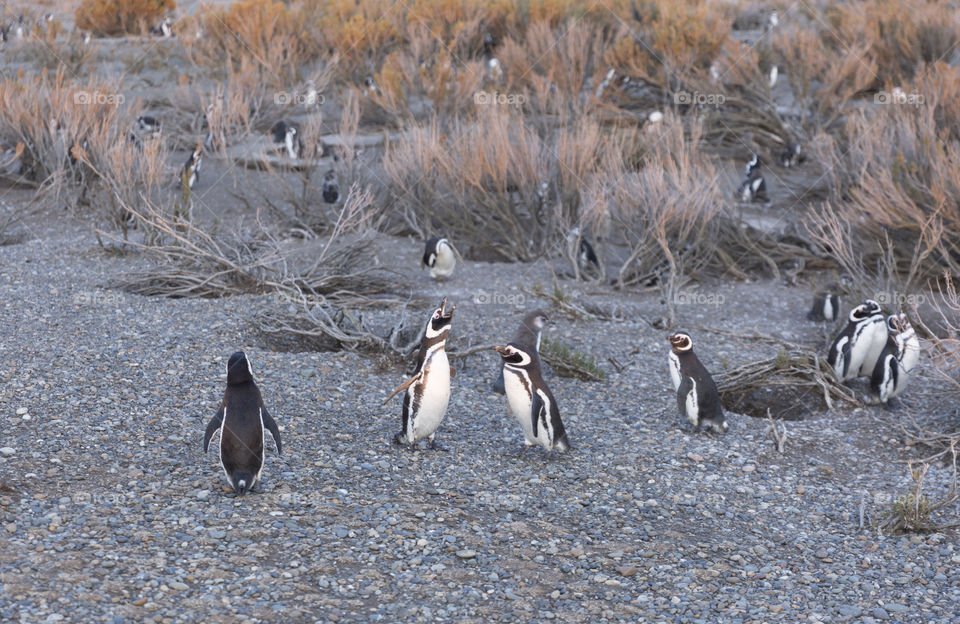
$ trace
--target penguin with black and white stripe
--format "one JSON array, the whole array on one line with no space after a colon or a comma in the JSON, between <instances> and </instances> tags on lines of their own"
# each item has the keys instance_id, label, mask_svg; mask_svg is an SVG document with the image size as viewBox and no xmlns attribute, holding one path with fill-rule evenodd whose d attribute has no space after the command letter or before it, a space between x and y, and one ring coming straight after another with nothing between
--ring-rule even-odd
<instances>
[{"instance_id":1,"label":"penguin with black and white stripe","mask_svg":"<svg viewBox=\"0 0 960 624\"><path fill-rule=\"evenodd\" d=\"M751 159L747 164L745 168L745 179L738 188L737 195L741 201L747 202L756 201L767 201L765 181L761 171L762 162L757 154L753 154Z\"/></svg>"},{"instance_id":2,"label":"penguin with black and white stripe","mask_svg":"<svg viewBox=\"0 0 960 624\"><path fill-rule=\"evenodd\" d=\"M143 135L148 135L152 138L157 138L161 135L162 127L160 120L152 116L146 115L140 115L137 120L137 132Z\"/></svg>"},{"instance_id":3,"label":"penguin with black and white stripe","mask_svg":"<svg viewBox=\"0 0 960 624\"><path fill-rule=\"evenodd\" d=\"M586 235L582 234L579 227L574 227L569 233L567 237L567 242L571 257L575 257L580 271L582 272L593 271L598 274L600 270L599 261L593 246L589 241Z\"/></svg>"},{"instance_id":4,"label":"penguin with black and white stripe","mask_svg":"<svg viewBox=\"0 0 960 624\"><path fill-rule=\"evenodd\" d=\"M202 162L202 145L198 142L196 148L190 155L184 166L181 170L181 184L185 183L191 190L195 184L199 181L199 174Z\"/></svg>"},{"instance_id":5,"label":"penguin with black and white stripe","mask_svg":"<svg viewBox=\"0 0 960 624\"><path fill-rule=\"evenodd\" d=\"M302 141L298 136L298 130L296 126L289 122L282 120L276 123L271 130L272 134L273 140L278 149L285 149L288 156L292 159L297 159L302 150Z\"/></svg>"},{"instance_id":6,"label":"penguin with black and white stripe","mask_svg":"<svg viewBox=\"0 0 960 624\"><path fill-rule=\"evenodd\" d=\"M687 418L696 431L705 430L712 430L719 433L725 433L728 429L716 384L710 374L693 351L692 337L684 332L676 332L666 337L672 347L669 356L670 372L681 414Z\"/></svg>"},{"instance_id":7,"label":"penguin with black and white stripe","mask_svg":"<svg viewBox=\"0 0 960 624\"><path fill-rule=\"evenodd\" d=\"M436 280L442 280L448 278L453 272L456 266L456 257L452 247L447 239L443 237L431 237L426 243L422 261L423 266L430 267L430 277Z\"/></svg>"},{"instance_id":8,"label":"penguin with black and white stripe","mask_svg":"<svg viewBox=\"0 0 960 624\"><path fill-rule=\"evenodd\" d=\"M788 168L797 166L801 160L801 143L796 143L788 142L781 153L779 159L779 163L783 168Z\"/></svg>"},{"instance_id":9,"label":"penguin with black and white stripe","mask_svg":"<svg viewBox=\"0 0 960 624\"><path fill-rule=\"evenodd\" d=\"M905 313L890 315L887 320L887 340L874 368L871 378L871 387L882 403L887 403L902 393L908 384L919 359L920 343Z\"/></svg>"},{"instance_id":10,"label":"penguin with black and white stripe","mask_svg":"<svg viewBox=\"0 0 960 624\"><path fill-rule=\"evenodd\" d=\"M543 329L550 321L548 314L542 310L538 309L526 314L509 343L519 345L537 361L537 365L542 369L542 362L539 356L539 352ZM492 383L492 391L498 394L505 394L504 377L504 363L501 363L497 379Z\"/></svg>"},{"instance_id":11,"label":"penguin with black and white stripe","mask_svg":"<svg viewBox=\"0 0 960 624\"><path fill-rule=\"evenodd\" d=\"M210 441L216 432L220 431L220 462L228 481L239 497L250 491L259 482L264 465L264 429L270 431L276 445L278 456L282 453L281 439L278 427L264 405L261 393L254 380L248 360L244 352L238 351L231 356L227 365L227 386L217 413L209 422L206 428L203 441L204 453L208 451Z\"/></svg>"},{"instance_id":12,"label":"penguin with black and white stripe","mask_svg":"<svg viewBox=\"0 0 960 624\"><path fill-rule=\"evenodd\" d=\"M530 349L514 343L503 346L494 346L493 349L499 353L503 362L504 382L509 412L520 422L524 435L524 444L521 453L538 444L548 451L567 452L571 447L560 415L557 401L542 377L539 366L539 358Z\"/></svg>"},{"instance_id":13,"label":"penguin with black and white stripe","mask_svg":"<svg viewBox=\"0 0 960 624\"><path fill-rule=\"evenodd\" d=\"M412 450L422 439L427 439L431 449L440 449L435 442L436 432L446 413L449 404L451 371L445 349L445 343L450 331L455 304L450 310L446 309L446 297L444 297L439 308L435 309L426 325L420 347L416 372L412 378L394 390L386 400L384 405L399 392L405 390L402 411L402 430L392 438L397 445L407 444Z\"/></svg>"},{"instance_id":14,"label":"penguin with black and white stripe","mask_svg":"<svg viewBox=\"0 0 960 624\"><path fill-rule=\"evenodd\" d=\"M828 355L828 362L833 368L840 381L846 381L855 377L872 375L874 368L887 339L887 331L880 305L875 301L867 299L850 312L847 325L836 337L831 345Z\"/></svg>"},{"instance_id":15,"label":"penguin with black and white stripe","mask_svg":"<svg viewBox=\"0 0 960 624\"><path fill-rule=\"evenodd\" d=\"M813 321L835 321L840 317L841 309L839 296L835 293L835 288L828 287L828 288L815 293L811 309L807 315L807 319Z\"/></svg>"}]
</instances>

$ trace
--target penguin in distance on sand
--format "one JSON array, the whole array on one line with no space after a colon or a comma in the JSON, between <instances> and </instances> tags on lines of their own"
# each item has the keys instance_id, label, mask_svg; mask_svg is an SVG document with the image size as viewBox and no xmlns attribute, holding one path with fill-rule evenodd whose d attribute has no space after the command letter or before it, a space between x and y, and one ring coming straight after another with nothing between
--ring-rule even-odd
<instances>
[{"instance_id":1,"label":"penguin in distance on sand","mask_svg":"<svg viewBox=\"0 0 960 624\"><path fill-rule=\"evenodd\" d=\"M447 238L441 237L432 237L426 242L424 254L422 260L423 265L430 268L430 277L436 280L440 280L448 278L452 273L456 266L456 255Z\"/></svg>"},{"instance_id":2,"label":"penguin in distance on sand","mask_svg":"<svg viewBox=\"0 0 960 624\"><path fill-rule=\"evenodd\" d=\"M871 375L887 340L887 329L880 306L876 301L867 299L850 312L847 325L835 338L829 350L828 362L833 368L840 381L846 381L858 377Z\"/></svg>"},{"instance_id":3,"label":"penguin in distance on sand","mask_svg":"<svg viewBox=\"0 0 960 624\"><path fill-rule=\"evenodd\" d=\"M875 366L871 378L871 387L877 394L881 402L886 403L901 394L908 384L912 373L916 366L919 358L920 344L915 332L908 320L906 314L889 315L886 326L888 334L887 340Z\"/></svg>"},{"instance_id":4,"label":"penguin in distance on sand","mask_svg":"<svg viewBox=\"0 0 960 624\"><path fill-rule=\"evenodd\" d=\"M451 326L452 317L456 306L446 310L446 296L428 320L421 342L416 372L412 378L394 390L384 402L384 406L398 393L405 390L402 409L402 430L392 438L396 444L407 444L412 450L422 439L428 439L430 448L438 449L435 439L436 431L443 419L449 405L451 370L444 348Z\"/></svg>"},{"instance_id":5,"label":"penguin in distance on sand","mask_svg":"<svg viewBox=\"0 0 960 624\"><path fill-rule=\"evenodd\" d=\"M677 332L666 337L672 347L669 357L671 378L676 391L679 410L691 423L695 430L708 429L724 434L728 427L722 408L718 391L714 380L693 351L692 337L684 332Z\"/></svg>"},{"instance_id":6,"label":"penguin in distance on sand","mask_svg":"<svg viewBox=\"0 0 960 624\"><path fill-rule=\"evenodd\" d=\"M205 453L214 434L220 429L220 462L228 481L239 497L252 490L259 481L264 464L264 429L269 430L276 444L278 456L282 453L280 434L276 424L264 405L260 391L253 378L249 363L244 352L238 351L231 356L227 365L227 385L218 412L207 425L204 436L203 447Z\"/></svg>"},{"instance_id":7,"label":"penguin in distance on sand","mask_svg":"<svg viewBox=\"0 0 960 624\"><path fill-rule=\"evenodd\" d=\"M539 359L532 351L516 343L511 343L505 346L496 346L492 348L500 354L504 365L504 382L509 412L519 421L524 433L524 447L520 450L521 454L534 445L540 445L549 452L554 450L563 454L571 448L559 411L557 402L550 389L543 380L539 367Z\"/></svg>"},{"instance_id":8,"label":"penguin in distance on sand","mask_svg":"<svg viewBox=\"0 0 960 624\"><path fill-rule=\"evenodd\" d=\"M539 351L543 329L550 321L548 314L542 310L538 309L527 314L515 332L510 342L519 345L535 359L542 372L543 367L539 355ZM500 363L498 377L492 385L493 392L500 394L505 394L504 379L504 369L505 363Z\"/></svg>"},{"instance_id":9,"label":"penguin in distance on sand","mask_svg":"<svg viewBox=\"0 0 960 624\"><path fill-rule=\"evenodd\" d=\"M841 311L839 296L835 292L836 286L832 286L815 294L811 309L807 315L807 320L818 321L835 321L840 317Z\"/></svg>"}]
</instances>

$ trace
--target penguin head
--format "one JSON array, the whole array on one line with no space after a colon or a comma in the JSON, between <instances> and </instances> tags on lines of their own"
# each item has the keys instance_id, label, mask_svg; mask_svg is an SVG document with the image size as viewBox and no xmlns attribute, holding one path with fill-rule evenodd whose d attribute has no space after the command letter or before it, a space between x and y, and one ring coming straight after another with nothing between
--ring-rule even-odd
<instances>
[{"instance_id":1,"label":"penguin head","mask_svg":"<svg viewBox=\"0 0 960 624\"><path fill-rule=\"evenodd\" d=\"M531 312L524 318L524 325L535 333L541 332L545 326L551 323L549 316L545 311L539 309Z\"/></svg>"},{"instance_id":2,"label":"penguin head","mask_svg":"<svg viewBox=\"0 0 960 624\"><path fill-rule=\"evenodd\" d=\"M426 331L426 338L434 338L449 330L452 320L453 313L456 307L455 305L447 311L446 306L447 298L444 297L439 308L435 310L428 323Z\"/></svg>"},{"instance_id":3,"label":"penguin head","mask_svg":"<svg viewBox=\"0 0 960 624\"><path fill-rule=\"evenodd\" d=\"M253 479L251 473L244 471L237 471L232 475L235 493L238 497L243 495L252 489L252 485Z\"/></svg>"},{"instance_id":4,"label":"penguin head","mask_svg":"<svg viewBox=\"0 0 960 624\"><path fill-rule=\"evenodd\" d=\"M424 254L422 260L422 264L427 267L433 268L435 264L438 251L441 245L441 244L449 246L447 239L440 237L431 237L426 242Z\"/></svg>"},{"instance_id":5,"label":"penguin head","mask_svg":"<svg viewBox=\"0 0 960 624\"><path fill-rule=\"evenodd\" d=\"M230 356L227 366L227 381L228 385L239 385L253 382L252 372L246 356L243 351L239 351Z\"/></svg>"},{"instance_id":6,"label":"penguin head","mask_svg":"<svg viewBox=\"0 0 960 624\"><path fill-rule=\"evenodd\" d=\"M911 326L905 313L901 313L899 314L893 314L888 317L887 322L887 327L890 332L896 334L902 333L911 328Z\"/></svg>"},{"instance_id":7,"label":"penguin head","mask_svg":"<svg viewBox=\"0 0 960 624\"><path fill-rule=\"evenodd\" d=\"M667 336L667 340L671 343L673 351L677 353L687 352L692 350L692 339L689 334L682 332L677 332Z\"/></svg>"},{"instance_id":8,"label":"penguin head","mask_svg":"<svg viewBox=\"0 0 960 624\"><path fill-rule=\"evenodd\" d=\"M866 299L858 306L850 312L850 321L855 323L864 320L881 312L881 307L875 300Z\"/></svg>"},{"instance_id":9,"label":"penguin head","mask_svg":"<svg viewBox=\"0 0 960 624\"><path fill-rule=\"evenodd\" d=\"M495 346L491 348L498 352L505 363L520 367L524 367L530 365L532 361L531 356L515 343L511 343L505 346Z\"/></svg>"}]
</instances>

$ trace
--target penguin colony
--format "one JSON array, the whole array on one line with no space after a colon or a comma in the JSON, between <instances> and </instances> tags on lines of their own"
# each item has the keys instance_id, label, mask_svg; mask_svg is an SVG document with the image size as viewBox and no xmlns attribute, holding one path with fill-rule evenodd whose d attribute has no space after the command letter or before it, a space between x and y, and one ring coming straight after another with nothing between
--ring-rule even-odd
<instances>
[{"instance_id":1,"label":"penguin colony","mask_svg":"<svg viewBox=\"0 0 960 624\"><path fill-rule=\"evenodd\" d=\"M905 390L919 360L920 343L905 314L892 314L884 318L880 304L868 298L849 312L846 325L830 345L827 360L841 381L868 376L872 390L881 403L888 404ZM506 396L507 413L518 423L524 439L519 454L539 445L549 456L565 454L572 448L557 399L544 377L540 351L542 332L551 321L547 312L534 309L523 318L509 343L491 347L501 358L493 391ZM265 461L265 430L271 433L279 456L282 451L279 429L266 408L244 352L233 353L227 366L227 387L216 415L209 421L203 439L204 453L218 430L220 463L230 486L239 497L253 489L260 481ZM443 450L435 439L449 406L453 373L445 350L456 308L444 297L428 318L422 333L414 375L389 394L383 405L402 392L400 431L393 436L393 443L413 449L424 439L431 449ZM694 351L694 340L688 332L678 331L665 337L669 343L668 368L681 418L687 420L694 432L725 434L729 429L715 380ZM456 263L448 239L434 236L427 241L423 259L435 280L438 264L446 277L451 274ZM840 318L841 308L837 284L816 293L807 319L818 321L832 321Z\"/></svg>"}]
</instances>

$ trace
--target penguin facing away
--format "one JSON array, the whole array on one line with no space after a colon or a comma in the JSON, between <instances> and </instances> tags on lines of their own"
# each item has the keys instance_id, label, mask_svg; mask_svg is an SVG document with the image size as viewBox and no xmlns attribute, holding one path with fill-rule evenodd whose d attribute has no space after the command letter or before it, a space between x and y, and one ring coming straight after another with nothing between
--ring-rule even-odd
<instances>
[{"instance_id":1,"label":"penguin facing away","mask_svg":"<svg viewBox=\"0 0 960 624\"><path fill-rule=\"evenodd\" d=\"M494 346L493 349L499 353L504 363L504 382L509 412L519 421L524 433L524 446L521 453L538 444L548 451L567 452L571 447L559 411L557 401L543 379L539 367L539 358L517 343L511 343L505 346Z\"/></svg>"},{"instance_id":2,"label":"penguin facing away","mask_svg":"<svg viewBox=\"0 0 960 624\"><path fill-rule=\"evenodd\" d=\"M826 289L815 294L811 309L807 315L807 319L813 321L835 321L840 317L841 311L839 296L831 289Z\"/></svg>"},{"instance_id":3,"label":"penguin facing away","mask_svg":"<svg viewBox=\"0 0 960 624\"><path fill-rule=\"evenodd\" d=\"M538 309L526 314L509 343L520 345L535 359L538 367L543 371L543 366L539 356L539 351L543 328L551 322L548 315L545 311ZM504 377L504 363L500 364L498 378L492 383L492 391L498 394L505 394Z\"/></svg>"},{"instance_id":4,"label":"penguin facing away","mask_svg":"<svg viewBox=\"0 0 960 624\"><path fill-rule=\"evenodd\" d=\"M920 346L915 332L908 320L906 314L889 315L886 325L888 334L887 340L874 368L871 378L871 387L877 394L881 402L886 403L901 394L908 384L912 372L918 363Z\"/></svg>"},{"instance_id":5,"label":"penguin facing away","mask_svg":"<svg viewBox=\"0 0 960 624\"><path fill-rule=\"evenodd\" d=\"M280 434L276 424L264 405L260 391L253 378L249 363L244 352L238 351L231 356L227 365L227 387L216 415L209 422L204 433L203 448L206 454L211 439L217 431L221 432L219 445L221 465L229 483L238 496L242 496L259 482L264 464L264 429L269 430L276 444L278 456L282 453Z\"/></svg>"},{"instance_id":6,"label":"penguin facing away","mask_svg":"<svg viewBox=\"0 0 960 624\"><path fill-rule=\"evenodd\" d=\"M330 204L336 204L340 199L340 193L338 183L337 183L335 170L332 168L325 173L321 189L324 202Z\"/></svg>"},{"instance_id":7,"label":"penguin facing away","mask_svg":"<svg viewBox=\"0 0 960 624\"><path fill-rule=\"evenodd\" d=\"M875 301L866 299L849 313L847 326L835 337L828 354L828 362L833 368L840 381L846 381L855 377L871 375L887 339L887 331L880 305Z\"/></svg>"},{"instance_id":8,"label":"penguin facing away","mask_svg":"<svg viewBox=\"0 0 960 624\"><path fill-rule=\"evenodd\" d=\"M392 440L397 444L407 444L412 450L422 439L428 439L429 447L436 450L435 434L447 411L450 395L451 370L444 348L451 326L452 317L456 307L446 310L446 297L444 297L439 308L435 309L426 325L419 352L416 372L412 378L394 390L384 402L384 406L400 391L406 390L403 400L401 430Z\"/></svg>"},{"instance_id":9,"label":"penguin facing away","mask_svg":"<svg viewBox=\"0 0 960 624\"><path fill-rule=\"evenodd\" d=\"M436 280L442 280L448 278L452 273L456 266L456 257L452 247L447 239L443 237L432 237L426 241L424 254L422 260L423 265L430 268L430 277Z\"/></svg>"},{"instance_id":10,"label":"penguin facing away","mask_svg":"<svg viewBox=\"0 0 960 624\"><path fill-rule=\"evenodd\" d=\"M715 383L710 374L699 360L693 350L692 338L686 332L677 332L666 337L672 347L669 359L671 378L677 394L678 407L682 415L688 419L697 432L703 429L724 433L728 430L728 425L724 416L718 391Z\"/></svg>"}]
</instances>

